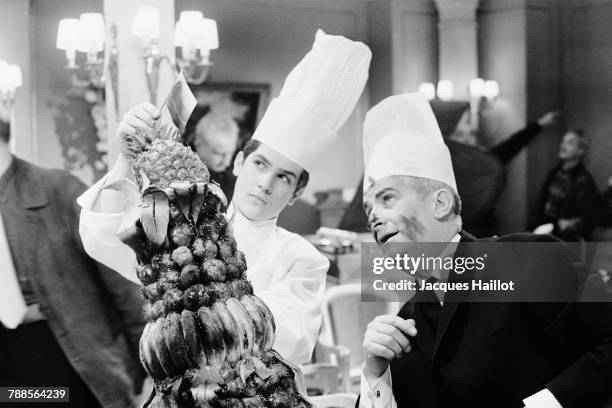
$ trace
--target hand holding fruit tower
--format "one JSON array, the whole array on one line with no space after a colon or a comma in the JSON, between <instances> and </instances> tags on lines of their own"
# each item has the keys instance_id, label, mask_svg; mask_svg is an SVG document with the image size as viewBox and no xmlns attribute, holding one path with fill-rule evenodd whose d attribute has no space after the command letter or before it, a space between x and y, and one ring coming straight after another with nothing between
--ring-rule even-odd
<instances>
[{"instance_id":1,"label":"hand holding fruit tower","mask_svg":"<svg viewBox=\"0 0 612 408\"><path fill-rule=\"evenodd\" d=\"M181 143L181 137L176 127L162 125L136 138L127 137L122 141L125 153L132 165L141 193L137 198L141 203L127 213L118 234L121 240L135 251L138 261L137 271L145 301L144 312L147 323L140 340L140 355L143 366L155 382L154 394L147 407L308 407L309 403L303 398L296 370L272 349L275 329L273 316L264 302L254 295L252 287L245 275L247 265L243 253L238 250L229 225L222 212L227 203L219 187L210 181L208 170L195 153ZM126 191L124 179L108 187Z\"/></svg>"}]
</instances>

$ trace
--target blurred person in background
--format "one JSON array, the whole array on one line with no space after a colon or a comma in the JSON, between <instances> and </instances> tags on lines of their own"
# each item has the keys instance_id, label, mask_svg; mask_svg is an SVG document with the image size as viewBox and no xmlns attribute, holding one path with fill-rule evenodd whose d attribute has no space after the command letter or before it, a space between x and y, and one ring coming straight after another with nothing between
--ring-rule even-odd
<instances>
[{"instance_id":1,"label":"blurred person in background","mask_svg":"<svg viewBox=\"0 0 612 408\"><path fill-rule=\"evenodd\" d=\"M601 195L592 176L583 164L583 160L587 152L589 140L582 130L574 129L566 132L563 137L558 151L559 162L549 173L545 180L532 222L532 227L539 233L549 233L569 242L574 241L589 240L598 214L602 207Z\"/></svg>"},{"instance_id":2,"label":"blurred person in background","mask_svg":"<svg viewBox=\"0 0 612 408\"><path fill-rule=\"evenodd\" d=\"M98 264L84 252L78 231L79 209L74 200L87 188L77 178L64 171L43 169L13 156L9 150L10 131L8 109L0 104L0 387L69 387L70 402L64 406L117 408L136 407L135 395L140 393L145 374L140 365L138 354L139 339L144 325L138 287L112 271Z\"/></svg>"},{"instance_id":3,"label":"blurred person in background","mask_svg":"<svg viewBox=\"0 0 612 408\"><path fill-rule=\"evenodd\" d=\"M236 178L233 172L232 164L241 144L240 129L235 120L228 114L214 112L207 107L197 106L186 126L186 142L199 156L209 169L212 180L218 183L229 201L233 197Z\"/></svg>"}]
</instances>

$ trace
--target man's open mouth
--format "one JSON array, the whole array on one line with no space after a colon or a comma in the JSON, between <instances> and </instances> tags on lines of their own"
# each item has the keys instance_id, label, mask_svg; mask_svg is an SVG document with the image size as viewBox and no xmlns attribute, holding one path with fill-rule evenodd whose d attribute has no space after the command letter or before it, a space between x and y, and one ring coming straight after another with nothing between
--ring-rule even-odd
<instances>
[{"instance_id":1,"label":"man's open mouth","mask_svg":"<svg viewBox=\"0 0 612 408\"><path fill-rule=\"evenodd\" d=\"M383 244L389 240L389 239L398 234L397 230L393 232L390 232L382 234L378 239L379 243Z\"/></svg>"}]
</instances>

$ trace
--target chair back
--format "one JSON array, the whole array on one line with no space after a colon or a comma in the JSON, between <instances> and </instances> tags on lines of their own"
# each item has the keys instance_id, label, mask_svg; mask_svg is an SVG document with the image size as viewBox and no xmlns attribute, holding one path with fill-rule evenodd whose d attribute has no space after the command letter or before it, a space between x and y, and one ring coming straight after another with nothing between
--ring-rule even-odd
<instances>
[{"instance_id":1,"label":"chair back","mask_svg":"<svg viewBox=\"0 0 612 408\"><path fill-rule=\"evenodd\" d=\"M338 392L339 375L340 369L338 365L326 363L301 364L300 368L303 374L304 382L308 395L312 396L331 394Z\"/></svg>"}]
</instances>

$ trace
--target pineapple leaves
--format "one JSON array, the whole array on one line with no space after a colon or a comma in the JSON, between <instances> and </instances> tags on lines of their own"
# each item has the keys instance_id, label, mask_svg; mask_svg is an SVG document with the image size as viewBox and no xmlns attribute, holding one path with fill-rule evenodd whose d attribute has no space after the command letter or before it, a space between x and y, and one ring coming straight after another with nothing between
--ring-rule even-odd
<instances>
[{"instance_id":1,"label":"pineapple leaves","mask_svg":"<svg viewBox=\"0 0 612 408\"><path fill-rule=\"evenodd\" d=\"M265 380L272 375L272 370L268 369L262 361L258 358L254 356L250 356L245 358L238 362L238 370L242 381L246 383L247 379L254 373L262 379Z\"/></svg>"},{"instance_id":2,"label":"pineapple leaves","mask_svg":"<svg viewBox=\"0 0 612 408\"><path fill-rule=\"evenodd\" d=\"M274 356L279 362L290 368L294 375L294 382L297 392L301 395L305 397L307 396L306 387L304 381L303 375L301 374L301 370L295 365L291 362L282 357L279 353L274 350L269 351L273 357Z\"/></svg>"},{"instance_id":3,"label":"pineapple leaves","mask_svg":"<svg viewBox=\"0 0 612 408\"><path fill-rule=\"evenodd\" d=\"M127 159L128 158L132 162L136 160L137 156L143 152L146 148L146 140L144 136L142 131L138 130L135 135L123 135L119 141L121 146L121 150Z\"/></svg>"},{"instance_id":4,"label":"pineapple leaves","mask_svg":"<svg viewBox=\"0 0 612 408\"><path fill-rule=\"evenodd\" d=\"M227 208L227 198L218 184L214 182L210 182L208 185L209 190L220 199L223 204L224 207Z\"/></svg>"},{"instance_id":5,"label":"pineapple leaves","mask_svg":"<svg viewBox=\"0 0 612 408\"><path fill-rule=\"evenodd\" d=\"M139 261L143 259L147 253L147 243L140 239L140 233L137 224L141 216L141 210L140 205L142 201L141 193L136 183L131 180L126 178L122 178L105 186L103 189L117 191L126 195L125 209L126 208L124 215L122 216L120 225L116 234L119 240L134 250Z\"/></svg>"},{"instance_id":6,"label":"pineapple leaves","mask_svg":"<svg viewBox=\"0 0 612 408\"><path fill-rule=\"evenodd\" d=\"M169 220L169 203L168 198L164 191L155 187L148 187L143 193L140 218L143 229L147 237L153 245L158 247L162 245L166 239Z\"/></svg>"},{"instance_id":7,"label":"pineapple leaves","mask_svg":"<svg viewBox=\"0 0 612 408\"><path fill-rule=\"evenodd\" d=\"M139 262L143 261L148 255L148 245L145 240L141 239L141 233L138 227L138 222L140 218L140 206L130 206L126 211L122 218L120 226L117 233L117 236L121 242L130 247L135 252Z\"/></svg>"},{"instance_id":8,"label":"pineapple leaves","mask_svg":"<svg viewBox=\"0 0 612 408\"><path fill-rule=\"evenodd\" d=\"M206 183L199 182L201 183L195 183L195 187L192 191L191 209L191 213L193 221L197 224L202 205L205 199L207 190L206 189Z\"/></svg>"},{"instance_id":9,"label":"pineapple leaves","mask_svg":"<svg viewBox=\"0 0 612 408\"><path fill-rule=\"evenodd\" d=\"M266 367L264 363L258 358L254 356L253 355L252 359L256 374L262 379L265 380L272 375L272 370Z\"/></svg>"},{"instance_id":10,"label":"pineapple leaves","mask_svg":"<svg viewBox=\"0 0 612 408\"><path fill-rule=\"evenodd\" d=\"M169 185L174 191L178 202L182 212L185 217L189 219L190 218L191 200L190 190L191 188L191 183L187 182L174 182Z\"/></svg>"},{"instance_id":11,"label":"pineapple leaves","mask_svg":"<svg viewBox=\"0 0 612 408\"><path fill-rule=\"evenodd\" d=\"M243 359L238 362L239 368L239 374L243 382L246 383L247 379L250 375L256 371L255 365L254 365L252 360L251 359L247 357L247 358Z\"/></svg>"},{"instance_id":12,"label":"pineapple leaves","mask_svg":"<svg viewBox=\"0 0 612 408\"><path fill-rule=\"evenodd\" d=\"M121 241L131 246L128 242L137 237L138 235L137 223L140 218L140 208L137 206L132 206L127 209L122 218L120 226L118 230L117 235Z\"/></svg>"},{"instance_id":13,"label":"pineapple leaves","mask_svg":"<svg viewBox=\"0 0 612 408\"><path fill-rule=\"evenodd\" d=\"M147 190L151 187L151 182L149 178L144 172L145 171L140 170L140 175L142 182L142 186L143 196Z\"/></svg>"}]
</instances>

